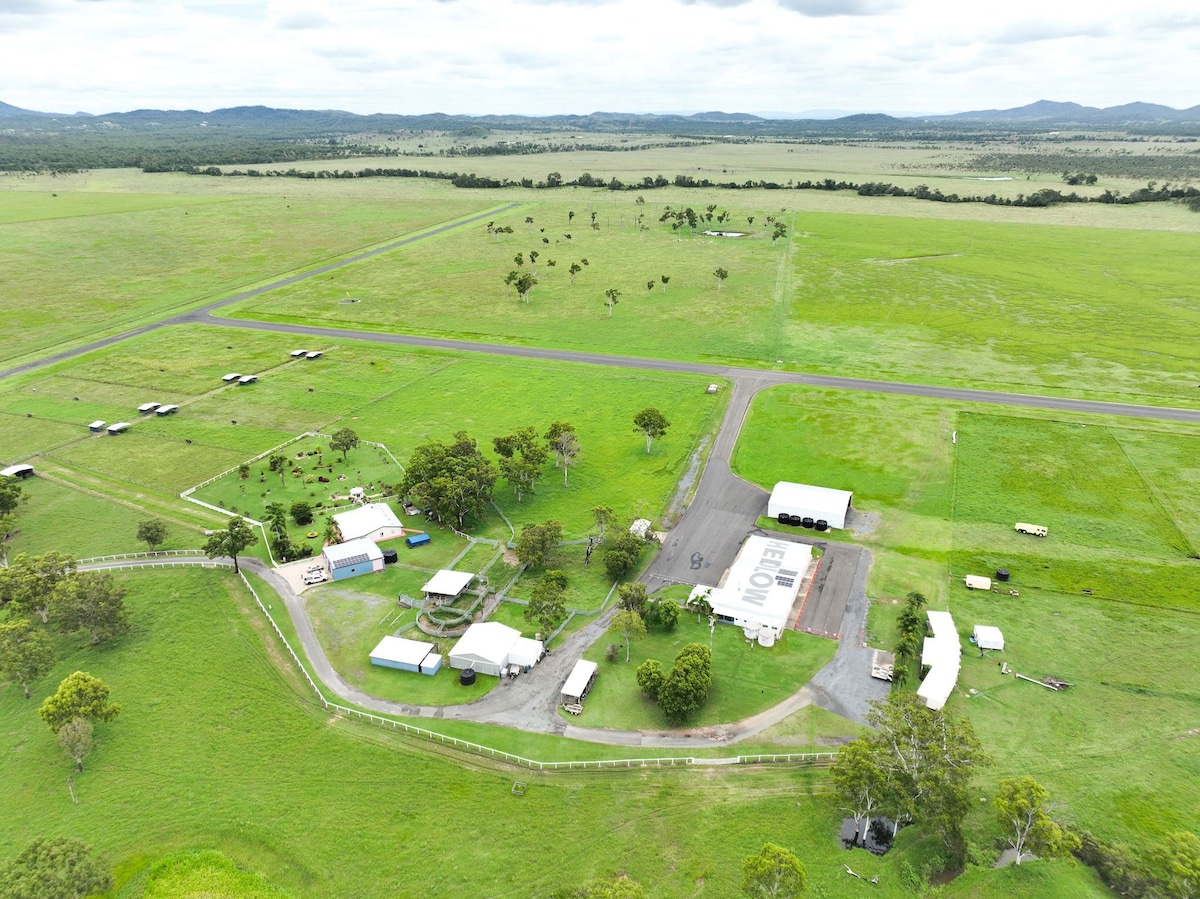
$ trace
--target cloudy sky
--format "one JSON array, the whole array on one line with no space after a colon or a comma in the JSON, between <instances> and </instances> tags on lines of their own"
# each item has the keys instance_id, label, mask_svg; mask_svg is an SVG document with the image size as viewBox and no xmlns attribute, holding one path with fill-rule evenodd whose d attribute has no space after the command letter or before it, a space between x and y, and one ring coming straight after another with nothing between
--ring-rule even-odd
<instances>
[{"instance_id":1,"label":"cloudy sky","mask_svg":"<svg viewBox=\"0 0 1200 899\"><path fill-rule=\"evenodd\" d=\"M1106 106L1141 100L1185 108L1200 103L1200 8L1194 0L1154 0L1150 3L1050 0L599 0L0 0L0 101L39 111L104 113L142 108L210 109L240 105L341 109L362 113L552 113L724 111L786 113L826 110L936 113L1019 106L1042 98Z\"/></svg>"}]
</instances>

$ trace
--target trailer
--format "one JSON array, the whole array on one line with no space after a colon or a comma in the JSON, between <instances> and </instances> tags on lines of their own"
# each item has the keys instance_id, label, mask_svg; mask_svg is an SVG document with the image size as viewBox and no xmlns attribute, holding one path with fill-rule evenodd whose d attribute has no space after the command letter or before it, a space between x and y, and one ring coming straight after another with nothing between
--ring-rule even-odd
<instances>
[{"instance_id":1,"label":"trailer","mask_svg":"<svg viewBox=\"0 0 1200 899\"><path fill-rule=\"evenodd\" d=\"M967 575L963 580L968 590L980 590L991 591L991 579L987 577L971 575Z\"/></svg>"},{"instance_id":2,"label":"trailer","mask_svg":"<svg viewBox=\"0 0 1200 899\"><path fill-rule=\"evenodd\" d=\"M427 533L419 533L408 536L405 541L408 548L413 548L425 545L431 543L431 536Z\"/></svg>"},{"instance_id":3,"label":"trailer","mask_svg":"<svg viewBox=\"0 0 1200 899\"><path fill-rule=\"evenodd\" d=\"M1045 526L1021 522L1017 522L1014 527L1017 532L1024 534L1040 537L1046 537L1049 529Z\"/></svg>"}]
</instances>

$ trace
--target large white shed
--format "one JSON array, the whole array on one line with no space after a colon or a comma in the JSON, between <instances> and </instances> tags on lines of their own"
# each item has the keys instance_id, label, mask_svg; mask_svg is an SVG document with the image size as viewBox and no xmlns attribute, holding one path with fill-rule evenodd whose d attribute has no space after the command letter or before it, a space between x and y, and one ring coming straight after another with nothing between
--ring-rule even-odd
<instances>
[{"instance_id":1,"label":"large white shed","mask_svg":"<svg viewBox=\"0 0 1200 899\"><path fill-rule=\"evenodd\" d=\"M826 521L831 528L843 528L852 502L852 492L838 489L781 481L775 485L768 502L768 514L772 519L784 514Z\"/></svg>"},{"instance_id":2,"label":"large white shed","mask_svg":"<svg viewBox=\"0 0 1200 899\"><path fill-rule=\"evenodd\" d=\"M471 625L455 645L450 654L450 667L456 669L472 668L479 673L500 676L509 664L532 665L540 658L542 650L541 642L520 637L520 631L498 622L479 622Z\"/></svg>"},{"instance_id":3,"label":"large white shed","mask_svg":"<svg viewBox=\"0 0 1200 899\"><path fill-rule=\"evenodd\" d=\"M759 637L763 628L770 629L776 637L788 626L788 617L797 596L801 582L811 562L811 546L757 535L748 537L720 587L711 591L708 600L716 618L745 628L748 637Z\"/></svg>"},{"instance_id":4,"label":"large white shed","mask_svg":"<svg viewBox=\"0 0 1200 899\"><path fill-rule=\"evenodd\" d=\"M924 700L928 708L938 710L944 706L956 684L961 664L961 645L952 617L948 612L936 611L927 611L927 618L932 635L925 638L921 660L923 665L927 665L931 668L916 692Z\"/></svg>"},{"instance_id":5,"label":"large white shed","mask_svg":"<svg viewBox=\"0 0 1200 899\"><path fill-rule=\"evenodd\" d=\"M383 637L379 643L370 653L370 660L372 664L406 671L419 672L425 659L434 649L433 644L390 635Z\"/></svg>"}]
</instances>

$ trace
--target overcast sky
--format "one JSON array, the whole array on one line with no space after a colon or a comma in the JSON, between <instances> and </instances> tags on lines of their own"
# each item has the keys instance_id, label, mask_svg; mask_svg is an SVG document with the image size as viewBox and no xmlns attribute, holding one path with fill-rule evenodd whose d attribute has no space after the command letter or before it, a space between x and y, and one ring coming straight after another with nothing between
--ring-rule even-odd
<instances>
[{"instance_id":1,"label":"overcast sky","mask_svg":"<svg viewBox=\"0 0 1200 899\"><path fill-rule=\"evenodd\" d=\"M141 108L210 109L241 105L341 109L362 113L556 114L600 111L793 113L824 109L858 112L945 112L1018 106L1043 98L1105 107L1140 100L1183 108L1200 104L1200 5L1193 0L1154 0L1150 3L1050 0L568 0L21 0L0 0L0 101L39 111L103 113Z\"/></svg>"}]
</instances>

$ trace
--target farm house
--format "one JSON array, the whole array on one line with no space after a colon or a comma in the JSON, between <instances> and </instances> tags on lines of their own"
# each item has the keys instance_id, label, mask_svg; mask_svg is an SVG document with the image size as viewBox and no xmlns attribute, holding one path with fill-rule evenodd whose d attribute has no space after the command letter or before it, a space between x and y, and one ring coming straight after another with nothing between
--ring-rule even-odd
<instances>
[{"instance_id":1,"label":"farm house","mask_svg":"<svg viewBox=\"0 0 1200 899\"><path fill-rule=\"evenodd\" d=\"M430 675L434 674L441 668L442 656L434 651L434 644L389 635L383 637L379 643L370 653L370 661L374 665Z\"/></svg>"},{"instance_id":2,"label":"farm house","mask_svg":"<svg viewBox=\"0 0 1200 899\"><path fill-rule=\"evenodd\" d=\"M788 621L802 581L812 561L810 546L752 534L745 542L720 587L711 591L708 600L717 619L742 627L748 639L757 639L765 646L770 646L788 625Z\"/></svg>"},{"instance_id":3,"label":"farm house","mask_svg":"<svg viewBox=\"0 0 1200 899\"><path fill-rule=\"evenodd\" d=\"M334 581L342 580L362 574L383 570L384 565L382 550L370 539L362 539L324 547L323 555L330 570Z\"/></svg>"},{"instance_id":4,"label":"farm house","mask_svg":"<svg viewBox=\"0 0 1200 899\"><path fill-rule=\"evenodd\" d=\"M921 659L922 665L930 665L930 670L918 689L917 695L925 700L927 707L934 710L940 709L944 706L956 684L961 664L961 644L951 615L947 612L927 611L927 619L932 635L925 638Z\"/></svg>"},{"instance_id":5,"label":"farm house","mask_svg":"<svg viewBox=\"0 0 1200 899\"><path fill-rule=\"evenodd\" d=\"M852 492L843 490L781 481L776 484L768 501L768 516L778 519L781 514L814 521L826 521L830 528L843 528L852 502Z\"/></svg>"},{"instance_id":6,"label":"farm house","mask_svg":"<svg viewBox=\"0 0 1200 899\"><path fill-rule=\"evenodd\" d=\"M509 665L516 665L523 668L537 663L543 652L543 644L539 641L521 637L519 631L498 622L479 622L471 625L450 652L450 667L456 669L474 669L477 673L501 676Z\"/></svg>"},{"instance_id":7,"label":"farm house","mask_svg":"<svg viewBox=\"0 0 1200 899\"><path fill-rule=\"evenodd\" d=\"M427 600L435 602L444 603L452 601L462 594L474 578L473 573L450 570L440 570L421 588Z\"/></svg>"},{"instance_id":8,"label":"farm house","mask_svg":"<svg viewBox=\"0 0 1200 899\"><path fill-rule=\"evenodd\" d=\"M403 527L399 519L387 503L369 503L346 512L337 513L332 516L341 534L344 541L363 539L378 541L403 535Z\"/></svg>"}]
</instances>

